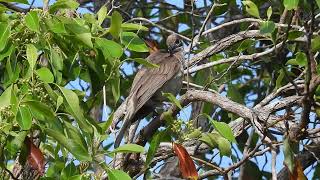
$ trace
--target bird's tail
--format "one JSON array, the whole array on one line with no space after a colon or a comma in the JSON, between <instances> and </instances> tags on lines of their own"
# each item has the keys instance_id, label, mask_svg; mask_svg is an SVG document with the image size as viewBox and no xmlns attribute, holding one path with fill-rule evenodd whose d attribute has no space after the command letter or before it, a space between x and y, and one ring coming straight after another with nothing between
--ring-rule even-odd
<instances>
[{"instance_id":1,"label":"bird's tail","mask_svg":"<svg viewBox=\"0 0 320 180\"><path fill-rule=\"evenodd\" d=\"M134 115L134 111L130 108L127 107L127 111L123 119L123 122L119 132L117 136L116 137L114 145L114 149L115 148L119 147L120 144L122 139L123 139L125 131L130 127L131 123L131 119L132 119Z\"/></svg>"}]
</instances>

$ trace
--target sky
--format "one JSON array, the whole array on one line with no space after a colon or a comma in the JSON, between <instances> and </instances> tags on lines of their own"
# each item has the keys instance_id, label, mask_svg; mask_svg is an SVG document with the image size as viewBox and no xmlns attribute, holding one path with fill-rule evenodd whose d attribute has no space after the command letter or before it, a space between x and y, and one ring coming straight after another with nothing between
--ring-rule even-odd
<instances>
[{"instance_id":1,"label":"sky","mask_svg":"<svg viewBox=\"0 0 320 180\"><path fill-rule=\"evenodd\" d=\"M267 152L267 154L264 158L264 156L254 158L253 160L257 161L259 166L260 170L265 166L264 170L269 171L270 171L271 154ZM232 160L230 158L224 157L220 160L220 156L216 156L214 159L215 162L219 162L222 160L222 167L226 167L232 164ZM189 105L187 108L184 108L182 113L180 113L179 118L186 120L188 120L190 116L191 109ZM284 167L283 162L284 158L282 153L280 153L277 157L277 164L276 168L278 171ZM167 0L167 2L175 5L179 7L183 7L183 1L181 0ZM78 86L79 80L78 78L75 82L70 82L74 85L68 85L67 87L71 89L80 89L79 84ZM122 67L126 72L128 72L129 74L133 73L132 68L130 65L127 64ZM111 109L105 108L105 111L103 115L103 119L107 119ZM34 6L39 7L43 6L42 5L42 1L40 0L35 0L34 5ZM203 1L198 0L194 3L196 3L197 7L199 7L203 6ZM114 136L111 136L108 140L103 143L107 144L113 141ZM234 148L232 152L240 154L240 158L242 156L240 151L236 148ZM80 9L79 12L82 13L87 13L89 12L85 9ZM140 128L144 126L148 122L144 121L143 121ZM311 173L308 173L308 178L312 177L313 173L311 170ZM309 172L311 168L307 168L304 172ZM186 27L181 26L179 31L184 30L182 29ZM237 0L237 4L241 5L240 0ZM51 4L55 2L55 0L51 0L50 3ZM33 0L29 0L30 4ZM264 163L267 159L268 163ZM23 6L26 7L30 7L28 6ZM148 146L146 146L147 150ZM215 150L216 154L217 150ZM235 145L232 146L236 147ZM110 159L106 160L109 161Z\"/></svg>"}]
</instances>

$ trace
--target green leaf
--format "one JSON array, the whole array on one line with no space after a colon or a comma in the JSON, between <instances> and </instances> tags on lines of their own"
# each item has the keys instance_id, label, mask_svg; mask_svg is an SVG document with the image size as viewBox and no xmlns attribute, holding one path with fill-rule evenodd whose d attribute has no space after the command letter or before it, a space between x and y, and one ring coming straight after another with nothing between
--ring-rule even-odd
<instances>
[{"instance_id":1,"label":"green leaf","mask_svg":"<svg viewBox=\"0 0 320 180\"><path fill-rule=\"evenodd\" d=\"M13 2L18 3L29 4L28 1L29 0L0 0L0 2Z\"/></svg>"},{"instance_id":2,"label":"green leaf","mask_svg":"<svg viewBox=\"0 0 320 180\"><path fill-rule=\"evenodd\" d=\"M281 88L283 77L284 79L285 74L283 70L281 69L279 72L279 74L276 81L276 88L277 90L280 86Z\"/></svg>"},{"instance_id":3,"label":"green leaf","mask_svg":"<svg viewBox=\"0 0 320 180\"><path fill-rule=\"evenodd\" d=\"M219 147L220 153L223 156L230 156L231 154L231 146L230 142L226 139L222 137L221 137L217 139L218 149Z\"/></svg>"},{"instance_id":4,"label":"green leaf","mask_svg":"<svg viewBox=\"0 0 320 180\"><path fill-rule=\"evenodd\" d=\"M79 173L77 168L76 167L73 162L71 162L62 170L60 178L64 180L65 179L69 179L70 177Z\"/></svg>"},{"instance_id":5,"label":"green leaf","mask_svg":"<svg viewBox=\"0 0 320 180\"><path fill-rule=\"evenodd\" d=\"M5 46L6 48L7 43L10 33L10 25L8 23L4 22L0 22L0 51L4 50Z\"/></svg>"},{"instance_id":6,"label":"green leaf","mask_svg":"<svg viewBox=\"0 0 320 180\"><path fill-rule=\"evenodd\" d=\"M122 56L123 52L122 46L119 44L113 41L102 38L96 38L95 41L95 46L100 49L101 49L106 59L107 58L120 58Z\"/></svg>"},{"instance_id":7,"label":"green leaf","mask_svg":"<svg viewBox=\"0 0 320 180\"><path fill-rule=\"evenodd\" d=\"M202 133L201 138L199 140L205 143L212 148L216 148L218 146L217 141L217 139L221 137L221 135L216 132L211 132L213 133Z\"/></svg>"},{"instance_id":8,"label":"green leaf","mask_svg":"<svg viewBox=\"0 0 320 180\"><path fill-rule=\"evenodd\" d=\"M93 132L92 127L84 116L82 109L80 108L79 101L77 94L70 90L63 87L58 86L62 93L70 109L71 113L75 118L81 129L88 133L92 133Z\"/></svg>"},{"instance_id":9,"label":"green leaf","mask_svg":"<svg viewBox=\"0 0 320 180\"><path fill-rule=\"evenodd\" d=\"M318 35L314 37L311 41L311 47L313 52L319 51L320 49L320 35L319 37Z\"/></svg>"},{"instance_id":10,"label":"green leaf","mask_svg":"<svg viewBox=\"0 0 320 180\"><path fill-rule=\"evenodd\" d=\"M260 19L259 10L255 3L251 1L247 0L249 1L242 1L243 5L245 5L246 9L247 12L251 15Z\"/></svg>"},{"instance_id":11,"label":"green leaf","mask_svg":"<svg viewBox=\"0 0 320 180\"><path fill-rule=\"evenodd\" d=\"M115 11L112 14L111 21L111 25L109 31L114 38L117 39L119 38L119 35L121 31L121 27L122 21L123 20L121 14L119 12Z\"/></svg>"},{"instance_id":12,"label":"green leaf","mask_svg":"<svg viewBox=\"0 0 320 180\"><path fill-rule=\"evenodd\" d=\"M296 55L296 57L297 58L288 60L286 64L294 65L298 65L302 67L305 67L307 63L307 59L306 54L302 52L298 52Z\"/></svg>"},{"instance_id":13,"label":"green leaf","mask_svg":"<svg viewBox=\"0 0 320 180\"><path fill-rule=\"evenodd\" d=\"M127 144L123 145L117 148L110 153L125 153L129 152L136 153L140 153L144 152L144 147L141 146L136 144Z\"/></svg>"},{"instance_id":14,"label":"green leaf","mask_svg":"<svg viewBox=\"0 0 320 180\"><path fill-rule=\"evenodd\" d=\"M60 9L67 9L76 10L78 8L79 4L79 3L74 0L59 0L54 3L54 4L50 6L49 10L50 14L51 12L52 14Z\"/></svg>"},{"instance_id":15,"label":"green leaf","mask_svg":"<svg viewBox=\"0 0 320 180\"><path fill-rule=\"evenodd\" d=\"M63 59L60 54L61 53L59 53L54 49L52 48L50 52L51 52L51 57L50 59L53 66L56 70L61 71L63 70Z\"/></svg>"},{"instance_id":16,"label":"green leaf","mask_svg":"<svg viewBox=\"0 0 320 180\"><path fill-rule=\"evenodd\" d=\"M162 96L164 96L168 98L170 102L174 103L179 109L182 109L182 107L180 103L176 98L175 96L170 93L162 93Z\"/></svg>"},{"instance_id":17,"label":"green leaf","mask_svg":"<svg viewBox=\"0 0 320 180\"><path fill-rule=\"evenodd\" d=\"M25 22L27 27L31 30L36 32L40 32L39 30L40 28L38 14L36 11L32 11L28 12L25 18Z\"/></svg>"},{"instance_id":18,"label":"green leaf","mask_svg":"<svg viewBox=\"0 0 320 180\"><path fill-rule=\"evenodd\" d=\"M262 23L261 21L260 28L260 32L263 34L272 33L275 29L275 23L272 21L263 21Z\"/></svg>"},{"instance_id":19,"label":"green leaf","mask_svg":"<svg viewBox=\"0 0 320 180\"><path fill-rule=\"evenodd\" d=\"M12 85L10 86L1 94L0 99L0 108L2 108L10 105L11 103L12 89Z\"/></svg>"},{"instance_id":20,"label":"green leaf","mask_svg":"<svg viewBox=\"0 0 320 180\"><path fill-rule=\"evenodd\" d=\"M121 170L111 169L109 169L107 175L108 173L108 179L111 180L131 180L131 178L128 174Z\"/></svg>"},{"instance_id":21,"label":"green leaf","mask_svg":"<svg viewBox=\"0 0 320 180\"><path fill-rule=\"evenodd\" d=\"M26 47L26 51L27 59L29 63L31 69L33 72L34 67L35 67L38 56L37 52L37 48L32 44L27 44Z\"/></svg>"},{"instance_id":22,"label":"green leaf","mask_svg":"<svg viewBox=\"0 0 320 180\"><path fill-rule=\"evenodd\" d=\"M64 24L57 19L58 18L52 17L54 18L46 18L44 19L45 23L49 30L57 34L63 34L67 33L65 29L65 28Z\"/></svg>"},{"instance_id":23,"label":"green leaf","mask_svg":"<svg viewBox=\"0 0 320 180\"><path fill-rule=\"evenodd\" d=\"M252 47L256 41L251 39L247 39L243 40L240 44L237 49L237 52L242 52L250 47Z\"/></svg>"},{"instance_id":24,"label":"green leaf","mask_svg":"<svg viewBox=\"0 0 320 180\"><path fill-rule=\"evenodd\" d=\"M24 130L29 130L31 128L32 122L32 117L28 107L24 106L20 106L18 110L18 112L16 118L17 121L20 127Z\"/></svg>"},{"instance_id":25,"label":"green leaf","mask_svg":"<svg viewBox=\"0 0 320 180\"><path fill-rule=\"evenodd\" d=\"M141 58L130 58L125 60L132 60L140 64L141 64L146 67L151 68L157 68L160 66L156 64L154 64L145 59Z\"/></svg>"},{"instance_id":26,"label":"green leaf","mask_svg":"<svg viewBox=\"0 0 320 180\"><path fill-rule=\"evenodd\" d=\"M295 40L295 39L304 35L304 32L296 30L292 30L294 31L290 31L288 35L288 40Z\"/></svg>"},{"instance_id":27,"label":"green leaf","mask_svg":"<svg viewBox=\"0 0 320 180\"><path fill-rule=\"evenodd\" d=\"M284 160L285 165L288 167L288 168L291 173L293 173L295 164L294 159L294 153L291 147L290 142L288 138L285 138L283 144L284 142L283 146Z\"/></svg>"},{"instance_id":28,"label":"green leaf","mask_svg":"<svg viewBox=\"0 0 320 180\"><path fill-rule=\"evenodd\" d=\"M97 11L98 20L98 24L101 25L107 16L107 7L106 6L102 6L98 12Z\"/></svg>"},{"instance_id":29,"label":"green leaf","mask_svg":"<svg viewBox=\"0 0 320 180\"><path fill-rule=\"evenodd\" d=\"M92 36L90 32L90 30L79 24L72 22L74 23L66 24L65 23L65 27L75 35L75 38L82 42L86 45L90 47L91 49L93 46L92 42L91 40Z\"/></svg>"},{"instance_id":30,"label":"green leaf","mask_svg":"<svg viewBox=\"0 0 320 180\"><path fill-rule=\"evenodd\" d=\"M149 52L149 50L144 41L139 38L136 33L130 32L124 32L120 35L122 35L121 40L122 38L122 43L130 50L138 52Z\"/></svg>"},{"instance_id":31,"label":"green leaf","mask_svg":"<svg viewBox=\"0 0 320 180\"><path fill-rule=\"evenodd\" d=\"M237 143L236 142L236 140L233 134L232 130L229 125L223 122L220 122L212 120L209 116L208 116L210 119L210 121L213 125L215 129L221 135L225 138L231 142Z\"/></svg>"},{"instance_id":32,"label":"green leaf","mask_svg":"<svg viewBox=\"0 0 320 180\"><path fill-rule=\"evenodd\" d=\"M115 102L117 102L119 100L120 96L120 75L117 71L114 76L110 82L111 82L111 86L112 94L114 98Z\"/></svg>"},{"instance_id":33,"label":"green leaf","mask_svg":"<svg viewBox=\"0 0 320 180\"><path fill-rule=\"evenodd\" d=\"M11 54L15 48L14 45L10 43L10 40L8 43L8 47L7 45L4 50L1 52L0 53L0 62L5 58L11 55Z\"/></svg>"},{"instance_id":34,"label":"green leaf","mask_svg":"<svg viewBox=\"0 0 320 180\"><path fill-rule=\"evenodd\" d=\"M272 14L272 6L270 6L267 11L267 17L269 21Z\"/></svg>"},{"instance_id":35,"label":"green leaf","mask_svg":"<svg viewBox=\"0 0 320 180\"><path fill-rule=\"evenodd\" d=\"M286 9L290 10L295 9L297 9L299 2L299 0L284 0L283 3Z\"/></svg>"},{"instance_id":36,"label":"green leaf","mask_svg":"<svg viewBox=\"0 0 320 180\"><path fill-rule=\"evenodd\" d=\"M24 104L28 106L34 118L38 120L47 120L45 121L49 123L52 122L55 118L55 114L47 105L42 103L38 101L27 101L22 104Z\"/></svg>"},{"instance_id":37,"label":"green leaf","mask_svg":"<svg viewBox=\"0 0 320 180\"><path fill-rule=\"evenodd\" d=\"M58 110L58 108L62 105L63 101L63 97L62 96L58 96L56 104L56 110Z\"/></svg>"},{"instance_id":38,"label":"green leaf","mask_svg":"<svg viewBox=\"0 0 320 180\"><path fill-rule=\"evenodd\" d=\"M69 152L75 156L75 158L81 161L91 161L92 159L87 149L85 149L79 144L68 138L61 133L51 129L45 128L47 129L44 129L47 134L53 138L67 149Z\"/></svg>"},{"instance_id":39,"label":"green leaf","mask_svg":"<svg viewBox=\"0 0 320 180\"><path fill-rule=\"evenodd\" d=\"M157 133L152 137L150 144L150 146L148 150L146 159L145 163L145 167L148 167L152 161L153 158L159 146L162 139L166 132L167 131L161 131Z\"/></svg>"},{"instance_id":40,"label":"green leaf","mask_svg":"<svg viewBox=\"0 0 320 180\"><path fill-rule=\"evenodd\" d=\"M11 154L16 156L16 153L20 150L23 143L28 133L28 131L20 131L22 132L18 132L18 134L14 136L14 138L12 140L8 139L8 142L6 146L6 150L8 150Z\"/></svg>"},{"instance_id":41,"label":"green leaf","mask_svg":"<svg viewBox=\"0 0 320 180\"><path fill-rule=\"evenodd\" d=\"M38 75L40 80L47 83L52 83L54 81L54 77L50 70L48 68L44 67L41 68L37 70L36 69L36 74Z\"/></svg>"},{"instance_id":42,"label":"green leaf","mask_svg":"<svg viewBox=\"0 0 320 180\"><path fill-rule=\"evenodd\" d=\"M142 24L127 23L123 23L122 25L121 23L121 28L125 31L130 31L134 30L141 31L146 31L150 30L146 27L141 25Z\"/></svg>"},{"instance_id":43,"label":"green leaf","mask_svg":"<svg viewBox=\"0 0 320 180\"><path fill-rule=\"evenodd\" d=\"M84 149L88 149L86 141L84 139L84 135L81 134L79 128L77 128L71 124L72 123L66 121L65 123L64 121L65 128L66 126L66 131L68 135L68 138L71 139L79 145Z\"/></svg>"},{"instance_id":44,"label":"green leaf","mask_svg":"<svg viewBox=\"0 0 320 180\"><path fill-rule=\"evenodd\" d=\"M320 0L316 0L316 2L319 8L320 8Z\"/></svg>"}]
</instances>

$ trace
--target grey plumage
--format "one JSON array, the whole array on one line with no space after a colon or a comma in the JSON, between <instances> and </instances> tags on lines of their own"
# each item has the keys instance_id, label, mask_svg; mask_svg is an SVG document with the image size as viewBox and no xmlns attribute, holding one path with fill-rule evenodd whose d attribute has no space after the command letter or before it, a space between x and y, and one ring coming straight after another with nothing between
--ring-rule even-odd
<instances>
[{"instance_id":1,"label":"grey plumage","mask_svg":"<svg viewBox=\"0 0 320 180\"><path fill-rule=\"evenodd\" d=\"M183 70L184 57L183 52L182 43L178 36L174 35L170 35L167 39L168 52L164 52L158 51L153 53L147 57L147 60L160 66L156 68L150 68L142 67L137 73L133 81L131 89L129 95L123 103L125 103L125 114L123 120L122 126L116 138L114 146L115 148L119 146L123 137L125 132L134 121L139 120L143 118L152 112L157 107L162 106L162 102L166 99L162 96L162 92L171 93L175 95L179 93L182 86Z\"/></svg>"}]
</instances>

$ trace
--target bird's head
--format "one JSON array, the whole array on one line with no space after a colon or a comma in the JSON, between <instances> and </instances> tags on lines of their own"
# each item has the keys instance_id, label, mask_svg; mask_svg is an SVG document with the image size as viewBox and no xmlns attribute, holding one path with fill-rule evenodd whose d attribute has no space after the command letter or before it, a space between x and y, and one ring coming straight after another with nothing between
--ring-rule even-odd
<instances>
[{"instance_id":1,"label":"bird's head","mask_svg":"<svg viewBox=\"0 0 320 180\"><path fill-rule=\"evenodd\" d=\"M166 41L167 47L168 45L168 50L170 54L173 54L179 51L183 50L183 45L182 41L179 36L175 34L171 34L170 37L169 35Z\"/></svg>"}]
</instances>

